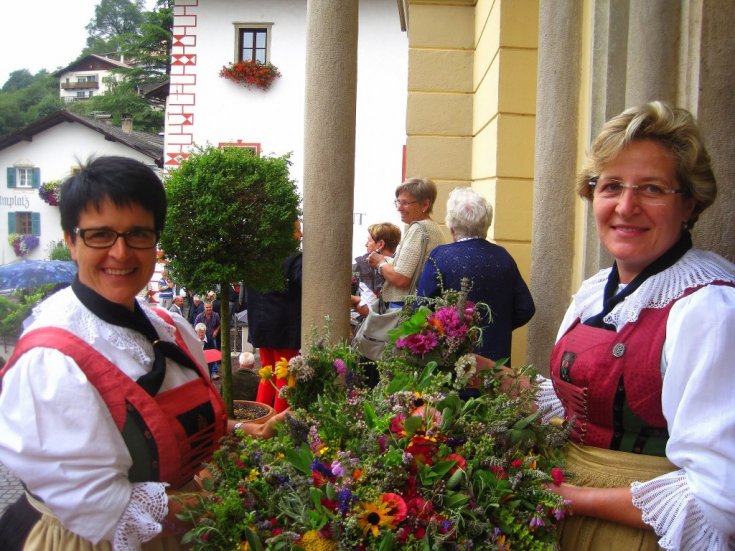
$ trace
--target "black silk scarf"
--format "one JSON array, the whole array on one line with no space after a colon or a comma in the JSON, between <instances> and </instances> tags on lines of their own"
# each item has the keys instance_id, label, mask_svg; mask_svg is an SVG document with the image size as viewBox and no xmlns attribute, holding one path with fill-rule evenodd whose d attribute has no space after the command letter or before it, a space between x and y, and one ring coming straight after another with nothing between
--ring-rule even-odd
<instances>
[{"instance_id":1,"label":"black silk scarf","mask_svg":"<svg viewBox=\"0 0 735 551\"><path fill-rule=\"evenodd\" d=\"M95 315L107 323L117 326L131 329L140 333L153 345L154 359L151 371L138 378L136 383L152 396L157 394L163 382L166 372L166 356L183 367L192 369L199 374L198 368L188 355L174 343L162 340L139 304L136 300L132 311L116 303L109 301L90 288L80 282L77 275L72 282L71 286L74 293L83 305Z\"/></svg>"},{"instance_id":2,"label":"black silk scarf","mask_svg":"<svg viewBox=\"0 0 735 551\"><path fill-rule=\"evenodd\" d=\"M585 321L585 325L611 330L615 330L615 327L604 322L604 318L613 308L636 290L648 278L659 273L675 264L692 246L691 235L685 229L678 241L669 249L645 268L622 290L618 292L620 280L616 261L613 265L604 289L603 308L601 312Z\"/></svg>"}]
</instances>

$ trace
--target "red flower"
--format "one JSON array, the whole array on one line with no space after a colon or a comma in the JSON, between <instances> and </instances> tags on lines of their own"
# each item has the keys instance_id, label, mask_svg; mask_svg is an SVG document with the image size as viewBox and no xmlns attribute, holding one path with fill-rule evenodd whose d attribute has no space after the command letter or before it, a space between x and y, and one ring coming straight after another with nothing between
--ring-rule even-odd
<instances>
[{"instance_id":1,"label":"red flower","mask_svg":"<svg viewBox=\"0 0 735 551\"><path fill-rule=\"evenodd\" d=\"M465 458L461 455L456 453L452 453L447 456L446 460L455 460L456 464L450 469L449 474L454 473L458 469L465 470L466 466L466 462Z\"/></svg>"},{"instance_id":2,"label":"red flower","mask_svg":"<svg viewBox=\"0 0 735 551\"><path fill-rule=\"evenodd\" d=\"M509 477L508 476L505 470L502 466L491 466L490 465L489 470L493 472L499 480L507 479Z\"/></svg>"},{"instance_id":3,"label":"red flower","mask_svg":"<svg viewBox=\"0 0 735 551\"><path fill-rule=\"evenodd\" d=\"M553 482L556 486L560 486L565 480L565 476L562 469L558 467L554 467L551 471L551 475L553 480Z\"/></svg>"},{"instance_id":4,"label":"red flower","mask_svg":"<svg viewBox=\"0 0 735 551\"><path fill-rule=\"evenodd\" d=\"M516 459L512 461L511 465L512 467L517 469L523 466L523 460L521 459Z\"/></svg>"}]
</instances>

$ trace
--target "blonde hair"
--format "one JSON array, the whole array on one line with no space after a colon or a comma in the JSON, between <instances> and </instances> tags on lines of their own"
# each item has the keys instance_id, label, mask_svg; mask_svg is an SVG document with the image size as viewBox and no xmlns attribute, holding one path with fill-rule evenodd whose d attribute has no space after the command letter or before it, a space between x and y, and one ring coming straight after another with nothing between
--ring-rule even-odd
<instances>
[{"instance_id":1,"label":"blonde hair","mask_svg":"<svg viewBox=\"0 0 735 551\"><path fill-rule=\"evenodd\" d=\"M590 179L598 177L606 165L613 161L621 152L633 142L639 140L651 140L666 148L675 162L678 184L696 204L687 225L691 228L701 213L713 203L717 194L716 180L711 167L710 157L705 148L704 142L694 117L687 110L674 107L663 101L653 101L646 104L630 108L606 123L597 137L593 142L587 158L577 179L577 193L584 198L592 200L592 190L589 185Z\"/></svg>"}]
</instances>

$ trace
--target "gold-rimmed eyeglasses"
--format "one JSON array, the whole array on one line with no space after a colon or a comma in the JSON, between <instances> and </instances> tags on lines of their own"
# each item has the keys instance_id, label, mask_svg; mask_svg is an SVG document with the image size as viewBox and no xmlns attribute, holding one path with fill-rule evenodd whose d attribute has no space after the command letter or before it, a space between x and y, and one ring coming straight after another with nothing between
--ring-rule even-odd
<instances>
[{"instance_id":1,"label":"gold-rimmed eyeglasses","mask_svg":"<svg viewBox=\"0 0 735 551\"><path fill-rule=\"evenodd\" d=\"M395 200L393 204L397 207L395 208L406 207L419 201L413 200L415 201L403 201Z\"/></svg>"},{"instance_id":2,"label":"gold-rimmed eyeglasses","mask_svg":"<svg viewBox=\"0 0 735 551\"><path fill-rule=\"evenodd\" d=\"M127 246L133 249L151 249L156 247L160 234L154 230L142 228L129 230L125 232L119 232L105 228L81 228L77 227L72 231L81 238L85 245L91 248L103 249L112 247L116 242L119 237L123 238Z\"/></svg>"}]
</instances>

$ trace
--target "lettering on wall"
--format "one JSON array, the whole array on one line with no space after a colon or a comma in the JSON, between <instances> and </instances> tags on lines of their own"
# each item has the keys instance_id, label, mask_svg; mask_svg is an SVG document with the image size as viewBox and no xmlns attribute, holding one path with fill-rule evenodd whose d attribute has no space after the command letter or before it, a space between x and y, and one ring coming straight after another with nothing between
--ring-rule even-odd
<instances>
[{"instance_id":1,"label":"lettering on wall","mask_svg":"<svg viewBox=\"0 0 735 551\"><path fill-rule=\"evenodd\" d=\"M23 195L19 195L7 196L0 195L0 206L4 206L15 207L20 206L26 209L30 209L30 202L28 197Z\"/></svg>"},{"instance_id":2,"label":"lettering on wall","mask_svg":"<svg viewBox=\"0 0 735 551\"><path fill-rule=\"evenodd\" d=\"M353 212L353 225L357 225L362 226L363 224L363 220L367 214L368 213L361 213Z\"/></svg>"}]
</instances>

